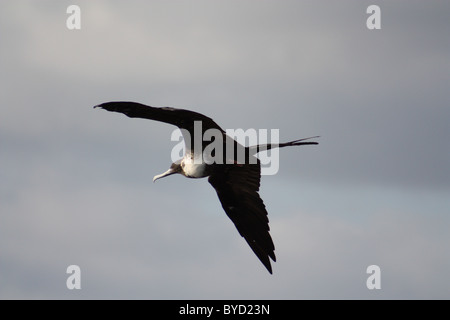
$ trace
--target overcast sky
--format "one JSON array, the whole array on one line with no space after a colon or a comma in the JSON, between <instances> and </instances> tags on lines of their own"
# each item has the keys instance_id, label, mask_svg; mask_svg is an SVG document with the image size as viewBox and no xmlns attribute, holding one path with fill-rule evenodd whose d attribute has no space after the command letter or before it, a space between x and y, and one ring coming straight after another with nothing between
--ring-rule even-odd
<instances>
[{"instance_id":1,"label":"overcast sky","mask_svg":"<svg viewBox=\"0 0 450 320\"><path fill-rule=\"evenodd\" d=\"M450 299L450 239L450 94L450 3L442 1L271 1L267 0L197 1L19 1L1 1L0 21L0 299L21 298L266 299L357 298L368 299ZM91 108L96 104L114 100L131 100L151 105L192 109L212 117L224 129L279 129L281 141L320 135L320 145L280 150L280 169L277 175L262 177L261 195L267 207L278 261L273 264L274 275L269 275L224 213L215 192L206 179L192 180L175 175L152 184L152 177L168 169L174 142L169 139L174 128L167 124L138 119ZM81 290L66 289L66 267L73 264L81 266ZM81 7L81 30L68 30L66 8L73 3ZM375 264L381 268L381 290L368 290L366 267ZM381 6L381 30L369 30L366 25L368 5Z\"/></svg>"}]
</instances>

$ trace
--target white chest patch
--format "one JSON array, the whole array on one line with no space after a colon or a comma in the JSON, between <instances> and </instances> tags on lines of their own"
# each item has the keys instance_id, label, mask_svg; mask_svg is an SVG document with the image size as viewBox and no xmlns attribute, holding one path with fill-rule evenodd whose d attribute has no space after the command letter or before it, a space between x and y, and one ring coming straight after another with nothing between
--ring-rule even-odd
<instances>
[{"instance_id":1,"label":"white chest patch","mask_svg":"<svg viewBox=\"0 0 450 320\"><path fill-rule=\"evenodd\" d=\"M199 178L206 177L205 171L206 165L201 160L201 158L194 158L187 156L186 158L185 156L181 162L181 165L186 176L192 178Z\"/></svg>"}]
</instances>

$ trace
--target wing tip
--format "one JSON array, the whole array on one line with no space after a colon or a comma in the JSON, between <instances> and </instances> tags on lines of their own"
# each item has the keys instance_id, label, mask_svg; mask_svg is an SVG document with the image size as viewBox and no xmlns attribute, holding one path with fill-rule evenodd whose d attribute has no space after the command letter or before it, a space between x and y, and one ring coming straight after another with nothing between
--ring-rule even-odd
<instances>
[{"instance_id":1,"label":"wing tip","mask_svg":"<svg viewBox=\"0 0 450 320\"><path fill-rule=\"evenodd\" d=\"M133 117L136 112L136 108L140 107L144 106L143 107L149 108L151 107L147 106L134 102L128 101L109 101L111 102L106 102L99 104L98 104L93 107L94 109L99 108L106 110L106 111L123 113L129 117Z\"/></svg>"},{"instance_id":2,"label":"wing tip","mask_svg":"<svg viewBox=\"0 0 450 320\"><path fill-rule=\"evenodd\" d=\"M108 105L112 105L113 102L105 102L107 103L102 103L98 104L93 107L94 109L99 108L100 108L108 111L113 111L109 109L111 109L111 106L108 110Z\"/></svg>"},{"instance_id":3,"label":"wing tip","mask_svg":"<svg viewBox=\"0 0 450 320\"><path fill-rule=\"evenodd\" d=\"M267 269L270 274L273 275L272 269L270 264L269 267L266 266Z\"/></svg>"},{"instance_id":4,"label":"wing tip","mask_svg":"<svg viewBox=\"0 0 450 320\"><path fill-rule=\"evenodd\" d=\"M274 251L274 249L269 249L265 250L259 245L256 242L250 241L247 238L246 240L250 247L258 258L268 271L271 274L273 274L272 270L272 266L270 260L271 260L276 263L276 257Z\"/></svg>"},{"instance_id":5,"label":"wing tip","mask_svg":"<svg viewBox=\"0 0 450 320\"><path fill-rule=\"evenodd\" d=\"M263 262L263 263L268 271L271 275L273 274L272 269L271 263L269 259L267 259L267 264ZM274 251L272 251L268 253L268 255L273 262L276 262L276 257Z\"/></svg>"}]
</instances>

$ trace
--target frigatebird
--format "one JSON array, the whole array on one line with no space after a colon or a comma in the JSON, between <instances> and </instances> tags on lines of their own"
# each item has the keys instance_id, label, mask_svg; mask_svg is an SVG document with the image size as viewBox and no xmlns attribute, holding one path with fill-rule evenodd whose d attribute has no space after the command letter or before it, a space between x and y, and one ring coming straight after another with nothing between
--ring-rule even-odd
<instances>
[{"instance_id":1,"label":"frigatebird","mask_svg":"<svg viewBox=\"0 0 450 320\"><path fill-rule=\"evenodd\" d=\"M261 151L290 146L314 145L319 143L305 140L317 137L296 140L285 143L268 144L245 147L227 135L225 131L209 117L193 111L168 107L153 107L134 102L117 101L104 103L94 106L110 111L122 113L132 118L140 118L154 120L171 124L181 129L185 143L185 154L183 158L173 163L167 171L154 177L153 181L176 173L181 174L189 178L198 178L209 177L208 181L215 189L224 210L236 227L240 235L244 237L250 247L266 268L272 274L270 259L276 262L275 249L270 233L268 214L264 204L258 193L260 185L261 169L260 161L255 155ZM222 141L222 153L216 155L217 150L213 149L209 157L217 161L209 161L204 152L209 143L203 139L205 132L212 129L220 134L214 138ZM232 146L231 158L225 150ZM199 127L200 123L201 132L197 132ZM201 146L200 149L194 146Z\"/></svg>"}]
</instances>

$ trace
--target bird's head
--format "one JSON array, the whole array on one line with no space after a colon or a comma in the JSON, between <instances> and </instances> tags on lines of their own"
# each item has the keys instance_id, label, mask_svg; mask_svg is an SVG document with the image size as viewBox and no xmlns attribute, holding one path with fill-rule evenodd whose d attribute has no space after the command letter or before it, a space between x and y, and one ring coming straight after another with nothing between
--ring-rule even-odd
<instances>
[{"instance_id":1,"label":"bird's head","mask_svg":"<svg viewBox=\"0 0 450 320\"><path fill-rule=\"evenodd\" d=\"M169 169L165 172L161 174L154 176L153 181L154 182L159 179L170 175L178 173L182 173L182 167L180 163L179 162L177 163L172 163Z\"/></svg>"}]
</instances>

